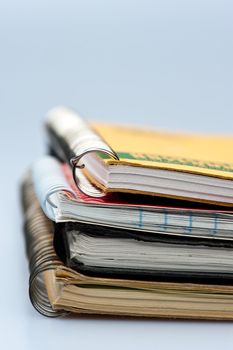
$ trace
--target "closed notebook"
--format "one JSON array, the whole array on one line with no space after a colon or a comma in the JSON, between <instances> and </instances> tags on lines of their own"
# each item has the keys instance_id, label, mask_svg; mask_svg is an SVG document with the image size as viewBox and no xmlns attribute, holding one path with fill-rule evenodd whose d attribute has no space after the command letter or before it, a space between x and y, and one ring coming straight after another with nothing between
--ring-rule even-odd
<instances>
[{"instance_id":1,"label":"closed notebook","mask_svg":"<svg viewBox=\"0 0 233 350\"><path fill-rule=\"evenodd\" d=\"M131 279L150 280L157 280L195 282L203 282L201 283L214 282L220 284L233 284L233 241L217 240L177 237L126 230L69 222L54 225L55 238L54 236L55 249L59 257L64 261L66 265L82 273L93 276L112 277L118 277Z\"/></svg>"},{"instance_id":2,"label":"closed notebook","mask_svg":"<svg viewBox=\"0 0 233 350\"><path fill-rule=\"evenodd\" d=\"M30 262L30 273L29 288L31 301L38 311L47 316L54 316L65 315L69 313L84 314L114 315L119 316L150 317L183 318L210 319L218 319L222 320L233 319L233 286L214 283L210 284L204 283L194 283L155 281L121 278L113 275L111 278L92 276L78 272L68 267L60 260L55 252L53 242L54 237L52 223L43 213L36 198L30 178L26 178L22 187L22 193L25 221L25 236L28 258Z\"/></svg>"},{"instance_id":3,"label":"closed notebook","mask_svg":"<svg viewBox=\"0 0 233 350\"><path fill-rule=\"evenodd\" d=\"M46 127L49 137L50 148L53 153L71 165L75 182L82 191L92 196L101 196L107 193L116 192L140 193L149 195L167 197L232 206L233 202L233 156L231 151L233 147L233 137L226 136L203 135L166 132L149 129L131 127L101 123L88 124L73 111L63 107L59 107L49 111L46 122ZM90 183L84 182L80 176L81 171Z\"/></svg>"}]
</instances>

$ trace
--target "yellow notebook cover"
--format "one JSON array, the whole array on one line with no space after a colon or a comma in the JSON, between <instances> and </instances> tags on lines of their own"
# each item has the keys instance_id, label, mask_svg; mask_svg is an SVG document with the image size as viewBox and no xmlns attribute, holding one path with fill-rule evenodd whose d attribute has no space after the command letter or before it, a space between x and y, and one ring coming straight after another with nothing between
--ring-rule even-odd
<instances>
[{"instance_id":1,"label":"yellow notebook cover","mask_svg":"<svg viewBox=\"0 0 233 350\"><path fill-rule=\"evenodd\" d=\"M92 123L93 128L98 132L107 143L118 155L119 161L111 159L104 159L109 164L127 164L133 166L149 167L154 168L186 172L217 177L227 179L233 179L233 136L208 135L188 133L173 132L150 130L141 127L139 128L113 125L101 123Z\"/></svg>"}]
</instances>

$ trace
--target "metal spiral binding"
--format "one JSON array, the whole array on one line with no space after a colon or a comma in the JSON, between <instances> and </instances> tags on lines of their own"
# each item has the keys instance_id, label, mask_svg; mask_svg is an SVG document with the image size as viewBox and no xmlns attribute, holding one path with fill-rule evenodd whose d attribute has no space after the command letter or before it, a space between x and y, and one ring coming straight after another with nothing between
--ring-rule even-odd
<instances>
[{"instance_id":1,"label":"metal spiral binding","mask_svg":"<svg viewBox=\"0 0 233 350\"><path fill-rule=\"evenodd\" d=\"M81 170L85 168L85 164L83 164L79 165L80 160L86 155L93 152L95 153L97 152L106 154L112 158L119 160L118 156L116 155L114 151L110 151L106 149L94 148L96 149L87 149L77 156L71 159L70 162L72 166L72 170L73 178L77 186L81 192L92 197L100 197L105 196L104 192L93 185L91 183L82 173Z\"/></svg>"},{"instance_id":2,"label":"metal spiral binding","mask_svg":"<svg viewBox=\"0 0 233 350\"><path fill-rule=\"evenodd\" d=\"M30 276L29 283L29 296L32 304L38 312L46 316L51 317L65 316L69 313L65 311L58 311L53 309L50 303L44 281L43 273L50 270L55 271L57 268L66 270L67 269L61 261L57 257L54 250L53 243L52 225L49 220L47 220L42 211L32 189L32 185L29 178L24 181L22 188L22 196L25 215L25 228L26 248L29 261Z\"/></svg>"},{"instance_id":3,"label":"metal spiral binding","mask_svg":"<svg viewBox=\"0 0 233 350\"><path fill-rule=\"evenodd\" d=\"M106 155L115 160L119 160L118 155L114 151L96 131L92 129L88 123L76 113L74 111L64 107L57 107L48 113L47 127L50 132L50 139L53 140L51 147L55 153L66 156L69 159L72 170L74 180L77 186L83 193L93 197L100 197L106 194L100 189L91 184L89 180L84 181L84 176L82 176L82 171L85 167L84 163L80 164L81 159L85 156L91 153L101 153ZM53 149L53 142L55 146Z\"/></svg>"}]
</instances>

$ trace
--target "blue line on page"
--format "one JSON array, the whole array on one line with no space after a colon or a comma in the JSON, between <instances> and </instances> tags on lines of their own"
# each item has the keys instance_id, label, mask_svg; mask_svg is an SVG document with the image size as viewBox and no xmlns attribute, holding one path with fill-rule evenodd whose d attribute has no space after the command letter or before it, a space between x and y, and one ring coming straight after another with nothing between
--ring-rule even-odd
<instances>
[{"instance_id":1,"label":"blue line on page","mask_svg":"<svg viewBox=\"0 0 233 350\"><path fill-rule=\"evenodd\" d=\"M166 210L166 209L163 210L164 216L164 220L163 229L166 230L167 229L168 221L168 214Z\"/></svg>"},{"instance_id":2,"label":"blue line on page","mask_svg":"<svg viewBox=\"0 0 233 350\"><path fill-rule=\"evenodd\" d=\"M188 228L187 228L189 232L192 232L192 227L193 219L193 215L191 211L189 214L189 223Z\"/></svg>"},{"instance_id":3,"label":"blue line on page","mask_svg":"<svg viewBox=\"0 0 233 350\"><path fill-rule=\"evenodd\" d=\"M139 227L141 228L143 225L143 209L141 208L139 208Z\"/></svg>"},{"instance_id":4,"label":"blue line on page","mask_svg":"<svg viewBox=\"0 0 233 350\"><path fill-rule=\"evenodd\" d=\"M219 215L215 214L214 219L214 223L213 234L216 234L218 229L218 216Z\"/></svg>"}]
</instances>

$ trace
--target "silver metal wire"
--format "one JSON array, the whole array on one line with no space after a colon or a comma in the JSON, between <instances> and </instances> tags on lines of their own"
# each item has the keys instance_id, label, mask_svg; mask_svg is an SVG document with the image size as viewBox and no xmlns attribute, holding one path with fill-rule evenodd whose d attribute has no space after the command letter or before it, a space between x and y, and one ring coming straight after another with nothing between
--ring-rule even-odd
<instances>
[{"instance_id":1,"label":"silver metal wire","mask_svg":"<svg viewBox=\"0 0 233 350\"><path fill-rule=\"evenodd\" d=\"M87 122L74 111L64 107L57 107L49 112L47 118L46 126L50 136L51 147L55 154L60 155L65 161L68 158L72 167L73 178L78 188L84 193L93 197L100 197L106 195L102 190L91 184L89 180L84 182L82 176L80 176L81 172L86 166L84 163L80 164L80 160L86 155L90 153L101 153L106 155L115 160L119 160L119 158L115 151L111 148L98 132L91 127Z\"/></svg>"},{"instance_id":2,"label":"silver metal wire","mask_svg":"<svg viewBox=\"0 0 233 350\"><path fill-rule=\"evenodd\" d=\"M92 197L101 197L105 196L105 194L102 190L91 184L91 183L85 176L85 181L83 176L81 175L81 171L85 168L85 164L79 164L80 160L86 155L92 153L102 153L107 155L111 158L116 159L114 160L119 160L118 156L117 155L113 150L100 148L91 148L84 151L80 154L74 157L70 160L70 163L72 167L72 171L74 180L77 186L81 192Z\"/></svg>"}]
</instances>

